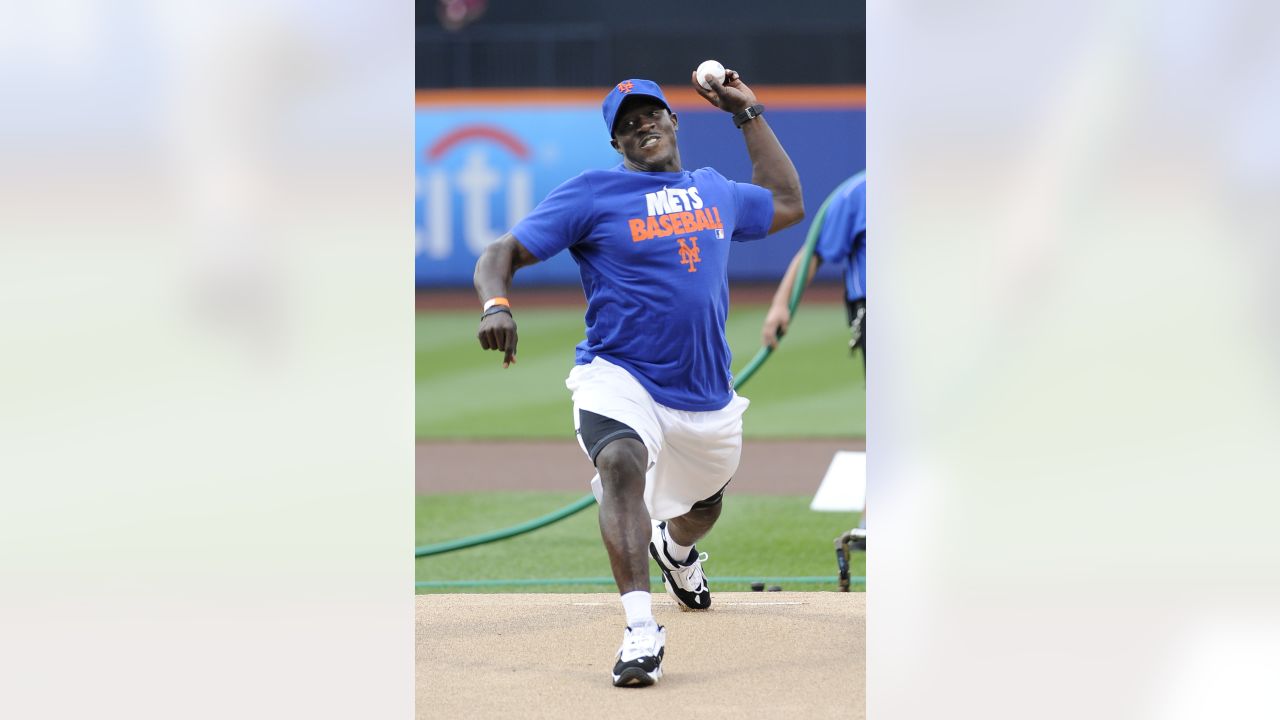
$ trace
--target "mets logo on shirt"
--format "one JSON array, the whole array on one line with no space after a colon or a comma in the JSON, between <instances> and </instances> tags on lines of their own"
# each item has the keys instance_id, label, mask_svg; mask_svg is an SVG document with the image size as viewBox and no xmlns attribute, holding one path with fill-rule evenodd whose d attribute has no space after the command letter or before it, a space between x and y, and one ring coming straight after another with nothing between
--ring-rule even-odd
<instances>
[{"instance_id":1,"label":"mets logo on shirt","mask_svg":"<svg viewBox=\"0 0 1280 720\"><path fill-rule=\"evenodd\" d=\"M696 186L684 189L668 188L645 194L646 216L627 220L632 241L636 243L654 239L674 239L672 250L673 267L682 267L689 273L697 272L698 264L702 261L696 233L712 229L716 239L724 239L724 230L718 207L706 206Z\"/></svg>"}]
</instances>

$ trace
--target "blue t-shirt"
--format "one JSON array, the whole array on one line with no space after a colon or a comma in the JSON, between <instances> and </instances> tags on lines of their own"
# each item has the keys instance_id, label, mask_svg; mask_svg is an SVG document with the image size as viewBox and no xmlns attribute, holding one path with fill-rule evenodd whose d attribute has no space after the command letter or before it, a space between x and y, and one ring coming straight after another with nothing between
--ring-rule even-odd
<instances>
[{"instance_id":1,"label":"blue t-shirt","mask_svg":"<svg viewBox=\"0 0 1280 720\"><path fill-rule=\"evenodd\" d=\"M578 265L587 302L585 340L577 346L575 363L586 364L598 356L629 371L659 404L683 411L721 410L732 399L731 354L724 333L728 307L727 259L731 240L760 239L767 234L773 219L772 193L763 187L730 181L711 168L667 173L634 172L620 165L610 170L589 170L558 186L511 233L534 255L543 261L567 248Z\"/></svg>"},{"instance_id":2,"label":"blue t-shirt","mask_svg":"<svg viewBox=\"0 0 1280 720\"><path fill-rule=\"evenodd\" d=\"M846 262L845 278L846 298L852 301L866 298L866 180L864 171L844 182L836 191L836 195L828 206L823 225L815 246L815 253L826 263Z\"/></svg>"}]
</instances>

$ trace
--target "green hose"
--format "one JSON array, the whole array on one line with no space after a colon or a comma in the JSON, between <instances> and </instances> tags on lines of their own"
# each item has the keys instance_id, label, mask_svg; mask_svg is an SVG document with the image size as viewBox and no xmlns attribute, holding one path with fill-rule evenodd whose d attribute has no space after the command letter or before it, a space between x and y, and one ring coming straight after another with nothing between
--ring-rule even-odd
<instances>
[{"instance_id":1,"label":"green hose","mask_svg":"<svg viewBox=\"0 0 1280 720\"><path fill-rule=\"evenodd\" d=\"M416 547L414 557L425 557L497 541L532 531L568 517L595 503L593 494L588 494L571 504L547 515L504 529L451 541Z\"/></svg>"},{"instance_id":2,"label":"green hose","mask_svg":"<svg viewBox=\"0 0 1280 720\"><path fill-rule=\"evenodd\" d=\"M588 494L571 504L544 516L507 528L446 542L416 547L414 557L419 558L463 549L505 539L533 531L573 515L595 503L594 495ZM802 295L808 283L808 271L816 244L829 205L833 199L852 178L837 187L823 202L809 228L803 248L804 252L789 303L789 312L793 317L796 312ZM735 378L733 385L735 392L745 384L772 353L772 349L766 346L762 348Z\"/></svg>"}]
</instances>

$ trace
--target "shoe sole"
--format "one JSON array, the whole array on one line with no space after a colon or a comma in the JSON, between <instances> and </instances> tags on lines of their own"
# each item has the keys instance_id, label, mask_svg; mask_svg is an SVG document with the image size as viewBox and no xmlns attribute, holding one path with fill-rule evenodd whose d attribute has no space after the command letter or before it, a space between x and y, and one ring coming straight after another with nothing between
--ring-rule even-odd
<instances>
[{"instance_id":1,"label":"shoe sole","mask_svg":"<svg viewBox=\"0 0 1280 720\"><path fill-rule=\"evenodd\" d=\"M661 666L658 666L653 673L649 673L638 667L632 667L624 669L620 675L614 676L613 681L614 686L619 687L647 687L653 685L662 675L662 671Z\"/></svg>"}]
</instances>

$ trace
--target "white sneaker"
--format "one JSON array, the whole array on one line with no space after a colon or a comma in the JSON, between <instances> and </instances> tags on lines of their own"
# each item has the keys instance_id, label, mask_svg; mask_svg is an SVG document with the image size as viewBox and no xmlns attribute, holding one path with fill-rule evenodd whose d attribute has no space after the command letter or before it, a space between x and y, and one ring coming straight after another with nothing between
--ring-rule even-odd
<instances>
[{"instance_id":1,"label":"white sneaker","mask_svg":"<svg viewBox=\"0 0 1280 720\"><path fill-rule=\"evenodd\" d=\"M695 545L688 556L682 561L672 557L668 550L665 533L667 522L655 522L650 545L650 553L662 571L664 588L682 609L699 610L710 608L711 600L709 587L700 564L708 559L707 553L698 553Z\"/></svg>"},{"instance_id":2,"label":"white sneaker","mask_svg":"<svg viewBox=\"0 0 1280 720\"><path fill-rule=\"evenodd\" d=\"M618 687L644 687L652 685L662 676L661 664L665 648L665 628L655 623L635 628L627 627L622 645L612 672L613 684Z\"/></svg>"}]
</instances>

